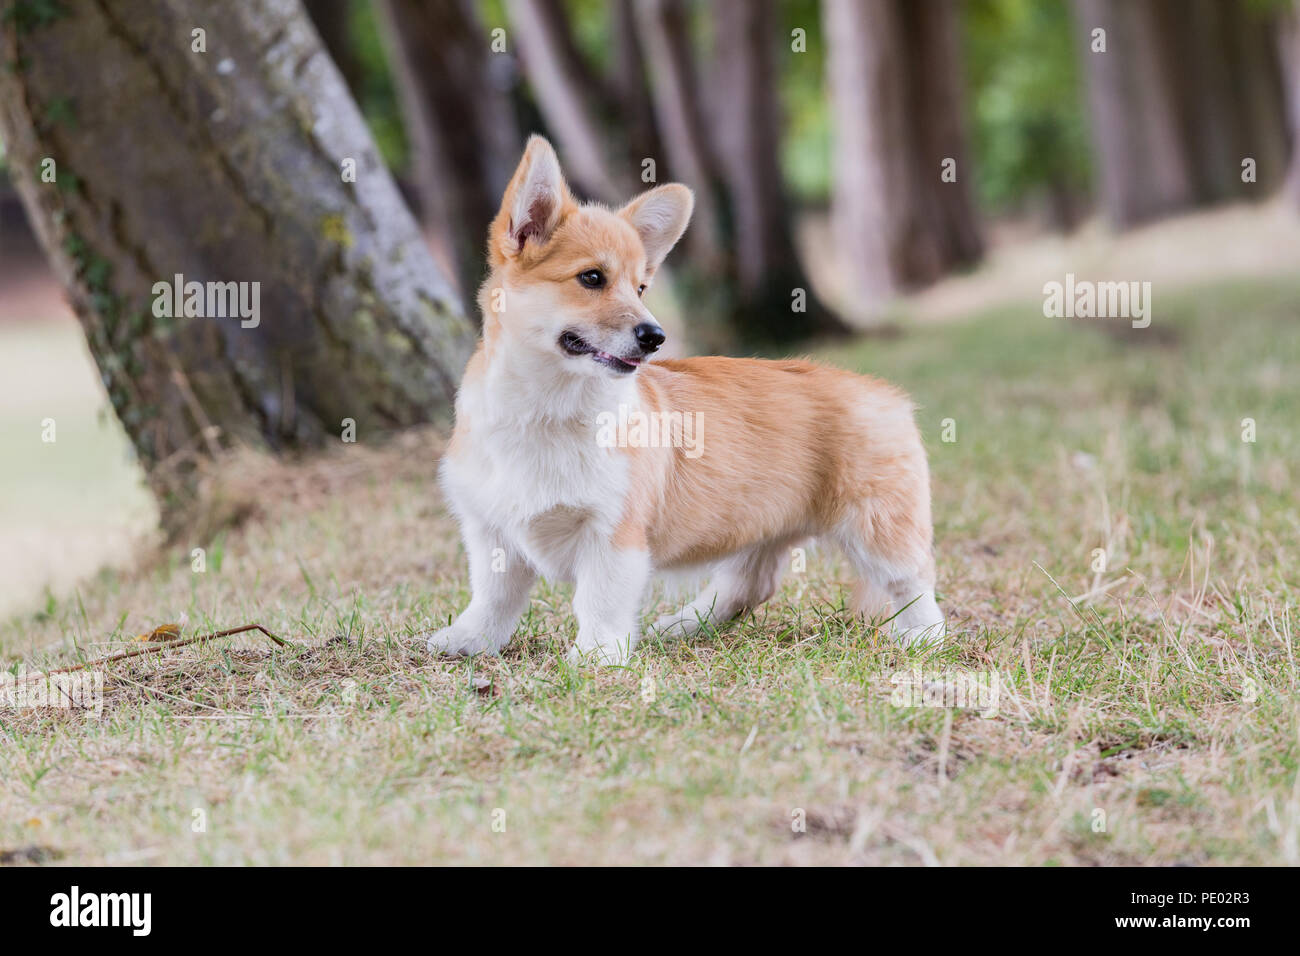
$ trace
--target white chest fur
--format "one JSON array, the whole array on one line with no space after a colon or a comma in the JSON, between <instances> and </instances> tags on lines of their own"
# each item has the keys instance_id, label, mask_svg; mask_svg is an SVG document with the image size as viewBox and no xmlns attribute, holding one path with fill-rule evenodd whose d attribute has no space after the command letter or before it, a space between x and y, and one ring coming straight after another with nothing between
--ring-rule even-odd
<instances>
[{"instance_id":1,"label":"white chest fur","mask_svg":"<svg viewBox=\"0 0 1300 956\"><path fill-rule=\"evenodd\" d=\"M443 459L443 486L456 513L495 531L550 579L571 579L584 547L609 541L622 516L628 483L629 457L618 448L601 447L597 423L600 412L635 399L635 388L629 383L584 378L572 383L531 379L498 368L463 386L457 402L457 417L469 425L455 455Z\"/></svg>"}]
</instances>

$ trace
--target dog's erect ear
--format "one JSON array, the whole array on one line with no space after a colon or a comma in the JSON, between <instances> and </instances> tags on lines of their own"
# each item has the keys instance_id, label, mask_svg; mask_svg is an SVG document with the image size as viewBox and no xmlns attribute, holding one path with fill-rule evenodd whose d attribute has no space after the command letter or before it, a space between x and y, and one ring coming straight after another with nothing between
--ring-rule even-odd
<instances>
[{"instance_id":1,"label":"dog's erect ear","mask_svg":"<svg viewBox=\"0 0 1300 956\"><path fill-rule=\"evenodd\" d=\"M687 228L694 204L693 194L687 186L671 183L649 190L627 204L619 212L633 227L639 235L645 248L649 271L656 270Z\"/></svg>"},{"instance_id":2,"label":"dog's erect ear","mask_svg":"<svg viewBox=\"0 0 1300 956\"><path fill-rule=\"evenodd\" d=\"M493 236L501 253L506 256L517 256L527 245L544 243L559 224L568 206L573 202L563 178L555 151L545 138L534 134L529 139L522 158L504 194L502 205L492 228Z\"/></svg>"}]
</instances>

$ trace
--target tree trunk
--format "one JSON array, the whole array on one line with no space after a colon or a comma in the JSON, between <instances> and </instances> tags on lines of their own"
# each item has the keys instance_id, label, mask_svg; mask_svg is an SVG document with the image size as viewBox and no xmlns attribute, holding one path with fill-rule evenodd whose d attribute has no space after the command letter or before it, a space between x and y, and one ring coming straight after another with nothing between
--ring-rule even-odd
<instances>
[{"instance_id":1,"label":"tree trunk","mask_svg":"<svg viewBox=\"0 0 1300 956\"><path fill-rule=\"evenodd\" d=\"M649 182L641 179L643 161L660 157L661 147L646 80L645 55L635 24L634 0L613 0L609 7L611 41L614 47L608 76L600 72L584 57L576 42L563 0L507 0L506 7L523 67L535 91L538 108L560 146L567 173L582 195L608 202L619 202Z\"/></svg>"},{"instance_id":2,"label":"tree trunk","mask_svg":"<svg viewBox=\"0 0 1300 956\"><path fill-rule=\"evenodd\" d=\"M627 153L634 163L661 156L663 149L651 100L643 38L637 27L636 0L613 0L610 10L614 55L610 88L618 114L627 125Z\"/></svg>"},{"instance_id":3,"label":"tree trunk","mask_svg":"<svg viewBox=\"0 0 1300 956\"><path fill-rule=\"evenodd\" d=\"M1075 0L1103 206L1113 224L1123 228L1183 209L1230 199L1265 196L1285 178L1288 132L1275 15L1231 0ZM1106 30L1106 52L1093 52L1093 30ZM1243 160L1255 160L1255 181L1243 180Z\"/></svg>"},{"instance_id":4,"label":"tree trunk","mask_svg":"<svg viewBox=\"0 0 1300 956\"><path fill-rule=\"evenodd\" d=\"M892 3L871 1L859 4L851 0L825 0L823 7L827 50L828 83L834 116L833 153L832 233L843 259L856 277L858 291L872 304L893 296L904 282L902 250L910 204L906 195L895 198L895 192L907 175L905 152L905 120L898 15Z\"/></svg>"},{"instance_id":5,"label":"tree trunk","mask_svg":"<svg viewBox=\"0 0 1300 956\"><path fill-rule=\"evenodd\" d=\"M1075 0L1076 19L1079 29L1102 204L1114 226L1125 228L1188 206L1194 203L1193 172L1179 136L1177 101L1166 71L1160 67L1156 53L1160 41L1147 0ZM1093 51L1095 29L1105 30L1105 52Z\"/></svg>"},{"instance_id":6,"label":"tree trunk","mask_svg":"<svg viewBox=\"0 0 1300 956\"><path fill-rule=\"evenodd\" d=\"M412 162L426 225L437 233L452 260L464 300L472 302L485 271L485 236L522 148L500 67L508 66L492 50L470 0L440 0L434 4L416 0L382 0L379 7L412 147Z\"/></svg>"},{"instance_id":7,"label":"tree trunk","mask_svg":"<svg viewBox=\"0 0 1300 956\"><path fill-rule=\"evenodd\" d=\"M713 65L710 127L715 131L715 148L729 195L733 228L731 233L739 291L744 298L758 298L768 291L769 283L786 286L782 299L789 299L789 286L777 278L795 258L792 240L786 225L789 211L780 173L779 103L774 86L773 48L779 40L774 34L771 4L766 0L717 0L713 6ZM788 322L790 312L784 307L782 319Z\"/></svg>"},{"instance_id":8,"label":"tree trunk","mask_svg":"<svg viewBox=\"0 0 1300 956\"><path fill-rule=\"evenodd\" d=\"M1287 149L1284 94L1274 18L1230 0L1145 0L1160 44L1154 52L1166 74L1174 99L1175 118L1188 156L1196 203L1202 204L1229 199L1259 197L1271 191L1284 178ZM1248 157L1256 162L1256 180L1252 183L1242 179L1242 161Z\"/></svg>"},{"instance_id":9,"label":"tree trunk","mask_svg":"<svg viewBox=\"0 0 1300 956\"><path fill-rule=\"evenodd\" d=\"M344 85L297 0L212 5L194 0L96 0L58 7L19 3L4 22L0 66L0 132L25 209L76 310L113 405L165 505L181 504L192 465L234 443L289 450L338 438L348 418L361 440L381 430L429 420L446 410L472 343L472 332L448 283L437 273ZM171 295L154 286L180 280L211 285L180 314L167 315ZM248 310L232 317L233 301L211 293L243 291ZM57 162L57 182L42 182L42 159ZM207 52L194 52L200 28ZM355 161L355 183L343 173Z\"/></svg>"},{"instance_id":10,"label":"tree trunk","mask_svg":"<svg viewBox=\"0 0 1300 956\"><path fill-rule=\"evenodd\" d=\"M858 291L871 310L899 291L931 282L953 269L975 263L983 252L973 200L966 132L962 121L963 103L955 8L946 0L916 5L902 0L826 0L823 7L828 48L828 75L835 118L832 230L857 280ZM948 159L951 176L943 176Z\"/></svg>"},{"instance_id":11,"label":"tree trunk","mask_svg":"<svg viewBox=\"0 0 1300 956\"><path fill-rule=\"evenodd\" d=\"M922 4L903 2L901 6L908 74L910 137L914 151L909 161L913 186L920 200L917 246L911 274L926 283L956 268L971 266L983 255L983 242L979 232L973 194L967 133L964 122L965 107L956 0L936 0ZM950 158L956 179L949 183L939 172Z\"/></svg>"},{"instance_id":12,"label":"tree trunk","mask_svg":"<svg viewBox=\"0 0 1300 956\"><path fill-rule=\"evenodd\" d=\"M684 240L699 270L718 273L724 270L723 210L726 202L716 160L707 133L707 121L702 108L702 94L692 53L687 14L681 0L644 0L637 4L637 30L643 41L654 79L650 96L661 132L666 163L665 177L691 185L696 196L693 221Z\"/></svg>"},{"instance_id":13,"label":"tree trunk","mask_svg":"<svg viewBox=\"0 0 1300 956\"><path fill-rule=\"evenodd\" d=\"M841 334L846 327L816 296L800 264L791 231L791 210L780 167L781 106L776 86L775 50L785 39L774 28L773 4L768 0L718 0L711 7L713 15L711 98L708 126L713 132L712 150L723 179L727 207L724 221L731 259L732 289L726 321L744 339L784 344L809 335Z\"/></svg>"},{"instance_id":14,"label":"tree trunk","mask_svg":"<svg viewBox=\"0 0 1300 956\"><path fill-rule=\"evenodd\" d=\"M585 196L613 203L627 196L637 178L619 149L626 142L626 134L610 106L613 96L602 77L590 68L577 47L561 0L507 0L506 6L512 27L511 38L518 46L524 68L534 88L538 105L549 127L560 143L568 177ZM605 131L611 125L621 126L612 135Z\"/></svg>"}]
</instances>

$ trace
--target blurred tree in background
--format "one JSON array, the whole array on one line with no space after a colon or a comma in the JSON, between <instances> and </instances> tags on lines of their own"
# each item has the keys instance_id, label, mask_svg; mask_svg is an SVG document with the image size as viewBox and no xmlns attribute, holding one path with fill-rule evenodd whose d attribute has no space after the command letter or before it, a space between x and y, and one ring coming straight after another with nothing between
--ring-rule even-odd
<instances>
[{"instance_id":1,"label":"blurred tree in background","mask_svg":"<svg viewBox=\"0 0 1300 956\"><path fill-rule=\"evenodd\" d=\"M464 301L471 308L483 271L484 235L475 233L474 224L489 222L496 213L503 190L517 162L521 143L508 91L513 79L510 62L491 53L488 36L470 0L444 0L431 4L416 0L377 0L400 97L410 151L409 166L427 226L436 233L453 270Z\"/></svg>"},{"instance_id":2,"label":"blurred tree in background","mask_svg":"<svg viewBox=\"0 0 1300 956\"><path fill-rule=\"evenodd\" d=\"M897 292L934 281L946 273L975 263L983 248L970 187L971 169L967 144L957 4L952 0L912 3L907 0L825 0L824 10L834 142L832 222L837 245L844 251L860 297L884 301Z\"/></svg>"},{"instance_id":3,"label":"blurred tree in background","mask_svg":"<svg viewBox=\"0 0 1300 956\"><path fill-rule=\"evenodd\" d=\"M1219 0L1073 0L1084 62L1102 205L1113 224L1123 228L1180 210L1234 198L1258 197L1283 182L1291 144L1279 47L1279 7L1274 4ZM1254 162L1254 179L1245 181L1242 163Z\"/></svg>"}]
</instances>

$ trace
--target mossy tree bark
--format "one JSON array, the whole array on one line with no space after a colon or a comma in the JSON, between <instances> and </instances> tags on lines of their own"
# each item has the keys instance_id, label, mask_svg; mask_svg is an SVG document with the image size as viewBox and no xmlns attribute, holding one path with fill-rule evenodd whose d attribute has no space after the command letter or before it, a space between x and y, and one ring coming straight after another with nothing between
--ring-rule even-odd
<instances>
[{"instance_id":1,"label":"mossy tree bark","mask_svg":"<svg viewBox=\"0 0 1300 956\"><path fill-rule=\"evenodd\" d=\"M0 132L25 209L76 310L112 403L169 514L199 462L239 443L286 451L337 440L348 418L361 436L436 418L447 408L474 338L457 295L435 266L341 79L297 0L212 4L191 0L91 0L72 4L19 0L9 3L0 31ZM256 325L236 317L159 317L153 287L179 275L190 283L258 283L260 314ZM344 172L354 162L355 182Z\"/></svg>"}]
</instances>

